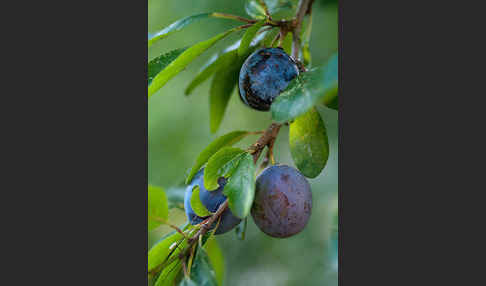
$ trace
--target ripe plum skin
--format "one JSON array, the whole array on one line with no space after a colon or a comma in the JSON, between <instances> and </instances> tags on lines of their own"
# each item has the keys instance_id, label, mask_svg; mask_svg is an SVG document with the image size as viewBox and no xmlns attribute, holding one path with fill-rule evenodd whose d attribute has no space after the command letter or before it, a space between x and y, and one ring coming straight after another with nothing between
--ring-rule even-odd
<instances>
[{"instance_id":1,"label":"ripe plum skin","mask_svg":"<svg viewBox=\"0 0 486 286\"><path fill-rule=\"evenodd\" d=\"M307 180L298 170L286 165L275 165L266 168L258 177L256 181L256 186L255 199L251 211L252 216L257 226L265 233L273 237L282 238L289 237L298 233L304 229L311 215L312 201L312 195L310 186Z\"/></svg>"},{"instance_id":2,"label":"ripe plum skin","mask_svg":"<svg viewBox=\"0 0 486 286\"><path fill-rule=\"evenodd\" d=\"M254 109L262 111L268 111L273 101L288 85L299 73L299 69L295 61L280 48L262 48L251 54L245 61L240 70L239 79L239 92L241 100L247 105Z\"/></svg>"},{"instance_id":3,"label":"ripe plum skin","mask_svg":"<svg viewBox=\"0 0 486 286\"><path fill-rule=\"evenodd\" d=\"M209 191L204 187L203 180L204 169L201 169L194 177L186 189L184 204L187 218L192 225L195 225L200 223L210 217L200 217L195 214L190 204L190 200L193 188L197 185L199 186L199 192L201 201L206 208L212 213L216 212L220 205L226 200L226 196L222 193L226 180L217 180L220 186L217 190ZM221 220L215 234L222 234L228 232L241 222L241 219L233 215L230 209L228 207L221 215ZM212 226L213 229L216 225L216 221Z\"/></svg>"}]
</instances>

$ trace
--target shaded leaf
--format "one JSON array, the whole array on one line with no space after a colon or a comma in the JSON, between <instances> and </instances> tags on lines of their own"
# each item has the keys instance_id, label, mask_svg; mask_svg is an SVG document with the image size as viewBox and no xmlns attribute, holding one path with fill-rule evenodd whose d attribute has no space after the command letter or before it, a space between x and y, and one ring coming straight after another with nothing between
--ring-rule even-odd
<instances>
[{"instance_id":1,"label":"shaded leaf","mask_svg":"<svg viewBox=\"0 0 486 286\"><path fill-rule=\"evenodd\" d=\"M210 17L212 13L201 13L203 14L199 14L186 17L175 22L163 29L154 33L149 33L148 38L148 47L149 47L154 43L159 40L164 38L173 33L177 31L179 31L186 26L199 20Z\"/></svg>"},{"instance_id":2,"label":"shaded leaf","mask_svg":"<svg viewBox=\"0 0 486 286\"><path fill-rule=\"evenodd\" d=\"M200 217L206 217L212 215L202 203L200 199L199 190L200 192L199 186L196 185L193 191L190 199L190 203L194 213Z\"/></svg>"},{"instance_id":3,"label":"shaded leaf","mask_svg":"<svg viewBox=\"0 0 486 286\"><path fill-rule=\"evenodd\" d=\"M247 219L249 218L245 218L240 224L236 226L235 231L236 235L239 240L244 240L245 238L247 226Z\"/></svg>"},{"instance_id":4,"label":"shaded leaf","mask_svg":"<svg viewBox=\"0 0 486 286\"><path fill-rule=\"evenodd\" d=\"M209 104L210 106L210 129L211 133L215 133L218 129L222 121L230 97L238 82L239 72L243 61L237 57L233 61L219 68L213 78L210 88Z\"/></svg>"},{"instance_id":5,"label":"shaded leaf","mask_svg":"<svg viewBox=\"0 0 486 286\"><path fill-rule=\"evenodd\" d=\"M199 285L195 283L195 282L188 278L184 278L180 283L179 286L197 286Z\"/></svg>"},{"instance_id":6,"label":"shaded leaf","mask_svg":"<svg viewBox=\"0 0 486 286\"><path fill-rule=\"evenodd\" d=\"M189 184L194 176L200 169L209 159L210 157L222 148L226 146L230 146L238 142L250 133L246 131L234 131L219 137L207 146L199 155L186 180L186 184Z\"/></svg>"},{"instance_id":7,"label":"shaded leaf","mask_svg":"<svg viewBox=\"0 0 486 286\"><path fill-rule=\"evenodd\" d=\"M289 144L291 155L296 166L305 177L312 178L317 177L325 166L328 159L329 151L328 139L324 123L315 107L309 110L309 111L298 117L290 124L289 131Z\"/></svg>"},{"instance_id":8,"label":"shaded leaf","mask_svg":"<svg viewBox=\"0 0 486 286\"><path fill-rule=\"evenodd\" d=\"M204 170L204 187L210 191L215 190L219 187L218 180L219 178L224 176L225 178L229 177L234 169L238 166L239 160L241 156L245 151L239 148L228 147L224 147L217 152L209 159L207 164Z\"/></svg>"},{"instance_id":9,"label":"shaded leaf","mask_svg":"<svg viewBox=\"0 0 486 286\"><path fill-rule=\"evenodd\" d=\"M223 192L228 198L229 207L234 215L242 219L244 219L249 213L254 199L255 187L255 166L253 162L253 157L249 153L245 153L239 162L237 167L228 181L223 190Z\"/></svg>"},{"instance_id":10,"label":"shaded leaf","mask_svg":"<svg viewBox=\"0 0 486 286\"><path fill-rule=\"evenodd\" d=\"M328 61L327 66L326 64L325 79L326 84L328 87L324 94L323 103L328 107L333 109L338 110L338 54L334 54Z\"/></svg>"},{"instance_id":11,"label":"shaded leaf","mask_svg":"<svg viewBox=\"0 0 486 286\"><path fill-rule=\"evenodd\" d=\"M263 25L266 21L259 21L249 28L246 31L241 40L240 45L237 51L239 57L246 57L247 54L249 50L250 45L255 37L258 31Z\"/></svg>"},{"instance_id":12,"label":"shaded leaf","mask_svg":"<svg viewBox=\"0 0 486 286\"><path fill-rule=\"evenodd\" d=\"M205 41L200 42L188 48L166 67L159 73L154 77L148 89L148 95L149 97L158 90L166 84L169 80L180 72L190 63L197 57L217 42L225 37L231 33L242 28L237 27L220 34L212 38Z\"/></svg>"},{"instance_id":13,"label":"shaded leaf","mask_svg":"<svg viewBox=\"0 0 486 286\"><path fill-rule=\"evenodd\" d=\"M279 32L279 30L275 28L266 33L264 40L263 38L263 46L266 47L271 47L272 42L275 37L276 37Z\"/></svg>"},{"instance_id":14,"label":"shaded leaf","mask_svg":"<svg viewBox=\"0 0 486 286\"><path fill-rule=\"evenodd\" d=\"M185 91L185 95L191 94L194 89L212 76L217 70L223 66L226 66L232 63L236 58L237 50L232 50L219 56L217 56L215 60L200 71L187 87Z\"/></svg>"},{"instance_id":15,"label":"shaded leaf","mask_svg":"<svg viewBox=\"0 0 486 286\"><path fill-rule=\"evenodd\" d=\"M219 286L223 286L224 274L224 269L225 267L224 262L224 258L223 253L217 241L213 236L212 238L208 239L208 240L204 246L205 251L206 250L209 260L210 264L214 270L215 274L216 281L217 281Z\"/></svg>"},{"instance_id":16,"label":"shaded leaf","mask_svg":"<svg viewBox=\"0 0 486 286\"><path fill-rule=\"evenodd\" d=\"M186 48L178 48L180 49L173 50L160 56L153 59L148 63L148 85L150 85L154 77L169 64L177 58L180 54L186 50Z\"/></svg>"},{"instance_id":17,"label":"shaded leaf","mask_svg":"<svg viewBox=\"0 0 486 286\"><path fill-rule=\"evenodd\" d=\"M291 81L287 87L274 101L271 106L272 118L278 122L286 122L306 112L322 99L329 89L334 88L334 84L331 82L326 80L326 67L318 67L302 73Z\"/></svg>"},{"instance_id":18,"label":"shaded leaf","mask_svg":"<svg viewBox=\"0 0 486 286\"><path fill-rule=\"evenodd\" d=\"M163 223L156 218L160 218L167 221L168 215L168 204L167 197L163 189L152 185L148 185L148 230L150 231L161 225Z\"/></svg>"},{"instance_id":19,"label":"shaded leaf","mask_svg":"<svg viewBox=\"0 0 486 286\"><path fill-rule=\"evenodd\" d=\"M204 248L198 248L191 270L191 278L195 283L196 285L201 286L218 286L217 281L215 276L215 272L212 268L211 264L210 264L208 256Z\"/></svg>"}]
</instances>

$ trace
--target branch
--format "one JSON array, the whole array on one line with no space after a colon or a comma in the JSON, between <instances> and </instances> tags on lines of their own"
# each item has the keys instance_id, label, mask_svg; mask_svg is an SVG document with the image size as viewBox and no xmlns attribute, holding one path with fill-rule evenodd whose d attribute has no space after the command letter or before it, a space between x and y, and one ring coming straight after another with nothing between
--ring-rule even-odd
<instances>
[{"instance_id":1,"label":"branch","mask_svg":"<svg viewBox=\"0 0 486 286\"><path fill-rule=\"evenodd\" d=\"M257 161L265 146L269 146L270 145L272 141L274 141L277 136L279 131L282 124L274 123L272 123L263 134L249 149L250 153L254 156L253 157L255 165Z\"/></svg>"},{"instance_id":2,"label":"branch","mask_svg":"<svg viewBox=\"0 0 486 286\"><path fill-rule=\"evenodd\" d=\"M248 23L255 23L258 21L256 20L249 19L239 16L230 14L222 13L220 13L216 12L212 14L212 16L218 18L231 19L240 21Z\"/></svg>"},{"instance_id":3,"label":"branch","mask_svg":"<svg viewBox=\"0 0 486 286\"><path fill-rule=\"evenodd\" d=\"M301 44L300 33L302 26L302 22L305 15L311 10L311 6L313 2L313 0L300 0L299 3L299 7L294 21L293 38L293 49L292 55L295 60L298 60L300 48Z\"/></svg>"}]
</instances>

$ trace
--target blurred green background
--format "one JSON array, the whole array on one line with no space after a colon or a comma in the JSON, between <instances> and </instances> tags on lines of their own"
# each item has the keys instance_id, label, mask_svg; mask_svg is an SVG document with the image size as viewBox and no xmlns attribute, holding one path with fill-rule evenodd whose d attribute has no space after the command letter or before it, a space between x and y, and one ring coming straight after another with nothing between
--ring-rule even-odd
<instances>
[{"instance_id":1,"label":"blurred green background","mask_svg":"<svg viewBox=\"0 0 486 286\"><path fill-rule=\"evenodd\" d=\"M325 123L329 137L330 153L328 163L319 177L309 180L313 191L313 205L311 218L306 228L298 235L285 239L278 239L267 236L258 229L250 216L245 241L238 241L233 231L216 237L224 253L226 266L225 285L337 285L336 244L332 239L332 225L337 207L338 173L338 112L325 107L319 107L319 111ZM184 96L184 89L204 63L215 53L234 43L241 36L241 32L229 36L212 47L149 99L148 110L148 183L168 189L180 183L202 149L217 137L233 130L246 130L253 131L264 130L271 122L270 113L253 111L240 101L236 88L227 108L222 124L217 134L209 134L209 114L208 93L210 80L198 87L190 97ZM155 32L181 18L203 12L223 12L247 17L244 8L244 0L148 0L148 32ZM313 66L323 65L333 53L337 52L338 22L336 1L316 0L313 6L313 24L310 46ZM231 20L210 18L193 24L155 44L149 50L149 60L165 52L178 48L188 46L209 38L241 23ZM293 166L288 147L288 127L283 127L274 146L277 162ZM163 226L149 233L149 248L163 235L170 230ZM179 225L184 224L185 216L182 211L172 210L169 216L169 221ZM251 136L237 145L245 148L256 140L257 136Z\"/></svg>"}]
</instances>

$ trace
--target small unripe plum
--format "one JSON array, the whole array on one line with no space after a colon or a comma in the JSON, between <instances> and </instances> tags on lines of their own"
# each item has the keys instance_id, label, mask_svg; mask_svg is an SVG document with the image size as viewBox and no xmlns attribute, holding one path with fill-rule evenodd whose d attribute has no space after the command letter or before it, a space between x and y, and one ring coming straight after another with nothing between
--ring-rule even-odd
<instances>
[{"instance_id":1,"label":"small unripe plum","mask_svg":"<svg viewBox=\"0 0 486 286\"><path fill-rule=\"evenodd\" d=\"M239 91L240 97L245 104L257 110L264 111L268 111L273 101L288 85L299 73L298 67L294 60L280 48L262 48L251 54L245 61L240 70L239 79Z\"/></svg>"},{"instance_id":2,"label":"small unripe plum","mask_svg":"<svg viewBox=\"0 0 486 286\"><path fill-rule=\"evenodd\" d=\"M312 196L310 186L306 178L297 170L286 165L275 165L266 168L256 179L255 199L251 211L252 216L257 226L265 233L273 237L282 238L289 237L298 233L304 229L310 217L312 205Z\"/></svg>"},{"instance_id":3,"label":"small unripe plum","mask_svg":"<svg viewBox=\"0 0 486 286\"><path fill-rule=\"evenodd\" d=\"M195 186L199 186L199 194L202 204L212 213L216 212L220 205L226 200L226 196L222 192L226 181L223 177L218 180L219 186L217 190L209 191L204 187L203 179L204 169L201 169L194 177L186 190L184 204L188 219L191 224L195 225L200 223L210 217L200 217L195 214L190 204L190 200L192 195L192 191ZM228 207L221 215L220 223L215 233L216 234L220 234L228 232L241 222L242 220L232 214L230 209ZM214 228L217 222L216 222L211 226Z\"/></svg>"}]
</instances>

